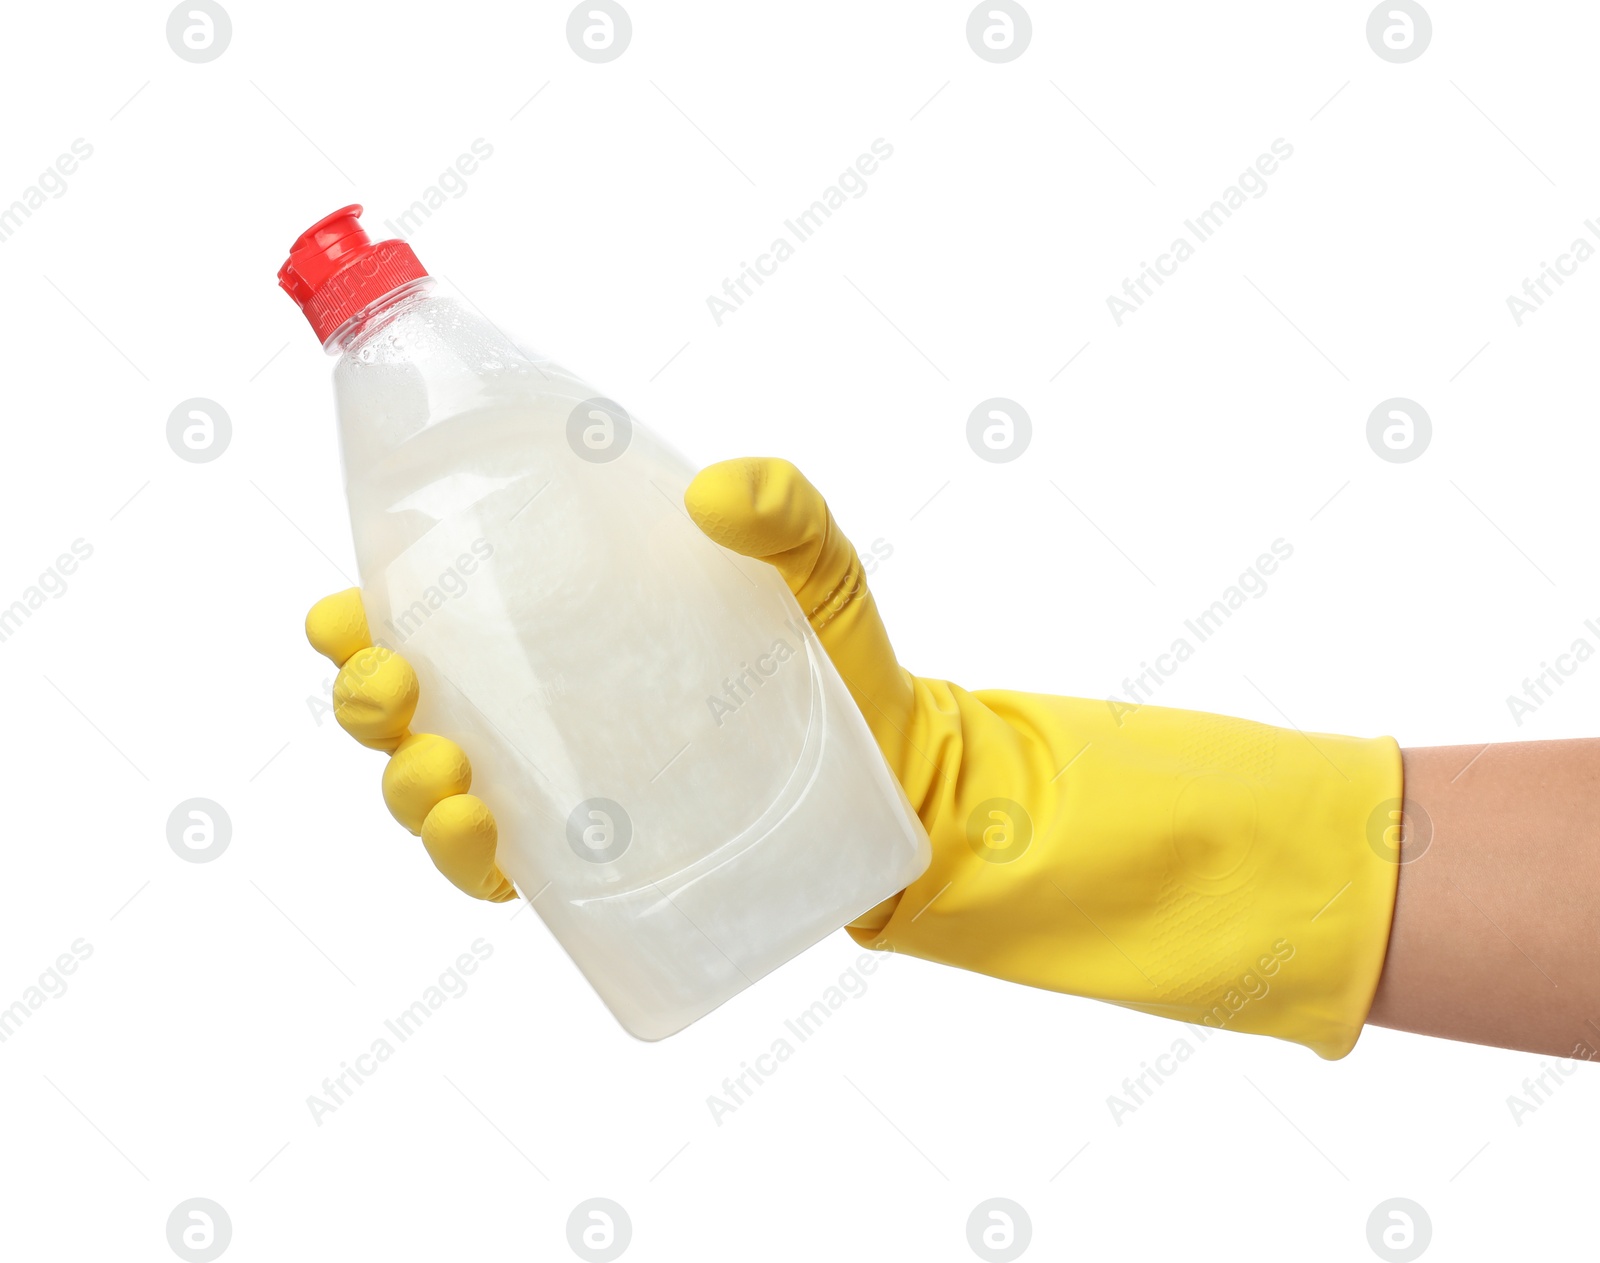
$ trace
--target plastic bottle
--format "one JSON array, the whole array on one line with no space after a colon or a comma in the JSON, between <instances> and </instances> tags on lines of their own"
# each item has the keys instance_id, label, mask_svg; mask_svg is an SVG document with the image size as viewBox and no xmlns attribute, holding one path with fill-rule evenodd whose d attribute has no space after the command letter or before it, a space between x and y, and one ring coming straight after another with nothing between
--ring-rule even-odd
<instances>
[{"instance_id":1,"label":"plastic bottle","mask_svg":"<svg viewBox=\"0 0 1600 1263\"><path fill-rule=\"evenodd\" d=\"M671 1035L916 878L929 862L928 840L838 675L776 571L711 543L682 507L692 467L621 408L551 362L524 351L473 310L440 294L404 241L370 242L352 205L321 220L298 239L278 277L332 354L343 467L363 594L374 640L406 656L418 673L422 699L412 728L453 738L474 763L473 788L499 820L498 860L629 1033L648 1040Z\"/></svg>"}]
</instances>

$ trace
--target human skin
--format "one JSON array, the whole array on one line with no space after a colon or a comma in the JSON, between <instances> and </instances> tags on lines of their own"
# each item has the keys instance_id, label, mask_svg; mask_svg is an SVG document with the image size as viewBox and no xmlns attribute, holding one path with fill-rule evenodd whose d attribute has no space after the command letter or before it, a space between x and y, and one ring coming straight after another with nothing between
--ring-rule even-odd
<instances>
[{"instance_id":1,"label":"human skin","mask_svg":"<svg viewBox=\"0 0 1600 1263\"><path fill-rule=\"evenodd\" d=\"M1387 957L1368 1023L1450 1039L1589 1060L1600 1058L1600 739L1403 749L1406 821L1401 839L1400 879Z\"/></svg>"}]
</instances>

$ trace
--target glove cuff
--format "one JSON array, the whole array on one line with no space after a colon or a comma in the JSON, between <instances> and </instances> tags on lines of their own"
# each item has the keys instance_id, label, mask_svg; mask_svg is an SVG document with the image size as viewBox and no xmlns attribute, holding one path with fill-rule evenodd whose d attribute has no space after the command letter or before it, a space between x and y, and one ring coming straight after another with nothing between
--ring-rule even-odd
<instances>
[{"instance_id":1,"label":"glove cuff","mask_svg":"<svg viewBox=\"0 0 1600 1263\"><path fill-rule=\"evenodd\" d=\"M1392 738L1362 739L1310 733L1169 708L1001 693L969 694L950 687L962 730L945 747L961 754L961 775L941 777L942 797L931 813L934 863L893 905L882 905L849 929L857 942L1210 1027L1266 1034L1301 1043L1330 1060L1350 1052L1366 1019L1385 959L1398 873L1396 838L1403 788L1401 752Z\"/></svg>"}]
</instances>

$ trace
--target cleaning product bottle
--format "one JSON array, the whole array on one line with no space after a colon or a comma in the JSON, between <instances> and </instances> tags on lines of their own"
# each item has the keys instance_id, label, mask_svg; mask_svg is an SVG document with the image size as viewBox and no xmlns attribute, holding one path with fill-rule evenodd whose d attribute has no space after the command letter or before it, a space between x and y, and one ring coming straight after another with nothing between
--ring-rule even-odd
<instances>
[{"instance_id":1,"label":"cleaning product bottle","mask_svg":"<svg viewBox=\"0 0 1600 1263\"><path fill-rule=\"evenodd\" d=\"M525 351L467 305L441 294L404 241L371 242L351 205L319 221L296 241L278 277L332 355L345 484L363 595L373 638L412 662L422 693L414 728L454 739L474 763L473 789L498 817L498 861L628 1031L647 1040L674 1033L917 877L930 861L928 839L835 669L776 571L716 546L697 529L682 506L692 467L621 407L548 360Z\"/></svg>"}]
</instances>

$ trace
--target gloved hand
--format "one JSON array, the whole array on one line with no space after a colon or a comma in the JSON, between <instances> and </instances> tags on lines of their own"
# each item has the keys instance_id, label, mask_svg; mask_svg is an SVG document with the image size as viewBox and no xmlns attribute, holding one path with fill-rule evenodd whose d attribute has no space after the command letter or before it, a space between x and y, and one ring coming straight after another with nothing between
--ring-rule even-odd
<instances>
[{"instance_id":1,"label":"gloved hand","mask_svg":"<svg viewBox=\"0 0 1600 1263\"><path fill-rule=\"evenodd\" d=\"M777 567L812 624L930 835L934 859L924 876L847 927L857 942L1169 1017L1296 1040L1331 1059L1348 1053L1358 1036L1382 970L1398 870L1386 841L1402 795L1401 758L1394 740L1324 736L1167 708L996 691L972 693L948 682L915 677L899 666L855 552L814 487L787 461L749 458L712 465L695 477L684 498L691 517L717 544ZM470 794L467 756L445 739L405 732L416 703L416 677L400 657L370 645L358 590L320 601L306 620L311 643L341 666L334 697L338 720L363 743L392 753L383 792L393 814L422 837L437 866L457 885L478 897L504 899L516 893L494 864L494 819Z\"/></svg>"}]
</instances>

